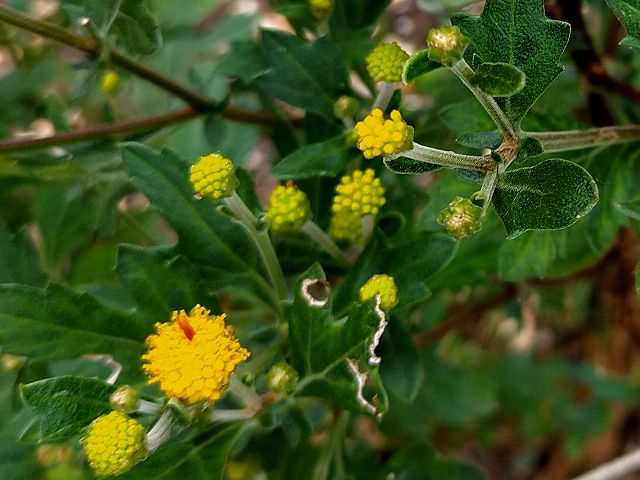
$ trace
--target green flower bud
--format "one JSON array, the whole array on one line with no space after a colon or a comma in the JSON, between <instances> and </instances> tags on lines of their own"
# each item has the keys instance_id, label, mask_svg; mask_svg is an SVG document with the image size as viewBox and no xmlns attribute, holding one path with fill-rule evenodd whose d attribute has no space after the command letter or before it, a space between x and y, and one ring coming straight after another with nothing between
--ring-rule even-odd
<instances>
[{"instance_id":1,"label":"green flower bud","mask_svg":"<svg viewBox=\"0 0 640 480\"><path fill-rule=\"evenodd\" d=\"M272 367L267 374L267 384L269 389L274 392L286 392L292 390L297 380L298 376L295 370L285 362L279 362Z\"/></svg>"},{"instance_id":2,"label":"green flower bud","mask_svg":"<svg viewBox=\"0 0 640 480\"><path fill-rule=\"evenodd\" d=\"M338 118L345 118L352 117L356 111L358 104L357 100L355 98L345 95L341 95L334 103L334 115Z\"/></svg>"},{"instance_id":3,"label":"green flower bud","mask_svg":"<svg viewBox=\"0 0 640 480\"><path fill-rule=\"evenodd\" d=\"M137 405L140 397L138 391L129 385L123 385L111 394L110 399L110 404L113 409L124 413L136 410Z\"/></svg>"},{"instance_id":4,"label":"green flower bud","mask_svg":"<svg viewBox=\"0 0 640 480\"><path fill-rule=\"evenodd\" d=\"M21 357L6 353L1 355L0 356L0 366L3 372L8 373L12 373L16 371L23 365L25 361L24 357Z\"/></svg>"},{"instance_id":5,"label":"green flower bud","mask_svg":"<svg viewBox=\"0 0 640 480\"><path fill-rule=\"evenodd\" d=\"M468 42L456 26L452 27L442 26L443 27L431 29L428 34L426 41L429 48L429 56L430 60L443 64L450 67L462 58Z\"/></svg>"},{"instance_id":6,"label":"green flower bud","mask_svg":"<svg viewBox=\"0 0 640 480\"><path fill-rule=\"evenodd\" d=\"M482 228L481 219L482 208L474 204L468 199L456 197L449 205L438 214L437 221L444 226L451 236L457 240L476 233Z\"/></svg>"}]
</instances>

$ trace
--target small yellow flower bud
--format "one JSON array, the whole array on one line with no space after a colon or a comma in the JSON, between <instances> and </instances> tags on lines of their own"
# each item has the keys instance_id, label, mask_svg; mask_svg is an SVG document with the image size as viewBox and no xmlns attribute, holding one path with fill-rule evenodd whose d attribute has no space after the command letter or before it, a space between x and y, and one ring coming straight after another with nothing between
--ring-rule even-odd
<instances>
[{"instance_id":1,"label":"small yellow flower bud","mask_svg":"<svg viewBox=\"0 0 640 480\"><path fill-rule=\"evenodd\" d=\"M355 125L355 130L357 138L356 143L357 148L363 152L365 158L370 159L382 155L386 156L396 154L411 149L413 145L413 128L407 125L403 119L399 111L393 110L390 115L390 118L385 120L381 109L374 109L371 114L366 117Z\"/></svg>"},{"instance_id":2,"label":"small yellow flower bud","mask_svg":"<svg viewBox=\"0 0 640 480\"><path fill-rule=\"evenodd\" d=\"M322 19L327 17L331 12L333 8L333 4L332 0L309 0L309 4L313 15L318 19Z\"/></svg>"},{"instance_id":3,"label":"small yellow flower bud","mask_svg":"<svg viewBox=\"0 0 640 480\"><path fill-rule=\"evenodd\" d=\"M462 58L468 42L462 34L457 26L449 27L443 26L439 28L434 28L429 31L426 42L429 49L429 56L430 60L449 66L452 65Z\"/></svg>"},{"instance_id":4,"label":"small yellow flower bud","mask_svg":"<svg viewBox=\"0 0 640 480\"><path fill-rule=\"evenodd\" d=\"M368 71L373 80L377 82L397 82L401 80L404 66L409 56L396 42L390 43L382 43L375 47L365 59Z\"/></svg>"},{"instance_id":5,"label":"small yellow flower bud","mask_svg":"<svg viewBox=\"0 0 640 480\"><path fill-rule=\"evenodd\" d=\"M111 407L115 410L123 412L130 412L135 410L140 399L139 392L128 384L120 387L112 393L109 400Z\"/></svg>"},{"instance_id":6,"label":"small yellow flower bud","mask_svg":"<svg viewBox=\"0 0 640 480\"><path fill-rule=\"evenodd\" d=\"M235 169L230 159L227 158L220 154L211 154L209 155L200 157L198 161L191 167L189 179L197 195L201 197L208 197L214 200L219 200L232 195L239 183L235 174Z\"/></svg>"},{"instance_id":7,"label":"small yellow flower bud","mask_svg":"<svg viewBox=\"0 0 640 480\"><path fill-rule=\"evenodd\" d=\"M380 295L380 308L384 310L389 310L398 304L397 294L397 287L393 277L385 274L376 274L371 277L360 289L359 293L361 301L365 301Z\"/></svg>"},{"instance_id":8,"label":"small yellow flower bud","mask_svg":"<svg viewBox=\"0 0 640 480\"><path fill-rule=\"evenodd\" d=\"M345 211L332 215L330 224L329 233L332 238L337 241L345 241L349 243L356 244L361 243L363 238L362 227L362 216L346 211Z\"/></svg>"},{"instance_id":9,"label":"small yellow flower bud","mask_svg":"<svg viewBox=\"0 0 640 480\"><path fill-rule=\"evenodd\" d=\"M305 193L297 188L290 180L285 187L282 185L277 187L271 192L268 210L267 211L267 217L272 230L277 233L295 232L301 229L302 225L310 218L309 202Z\"/></svg>"},{"instance_id":10,"label":"small yellow flower bud","mask_svg":"<svg viewBox=\"0 0 640 480\"><path fill-rule=\"evenodd\" d=\"M274 392L284 392L291 391L293 388L298 376L295 370L285 362L281 362L274 365L267 374L267 384L269 389Z\"/></svg>"},{"instance_id":11,"label":"small yellow flower bud","mask_svg":"<svg viewBox=\"0 0 640 480\"><path fill-rule=\"evenodd\" d=\"M342 177L340 182L336 187L336 193L334 197L331 209L334 214L344 213L344 212L363 217L369 215L375 217L386 201L384 196L385 190L381 183L380 179L375 177L375 173L373 169L367 169L363 172L362 170L356 170L350 175L346 175Z\"/></svg>"},{"instance_id":12,"label":"small yellow flower bud","mask_svg":"<svg viewBox=\"0 0 640 480\"><path fill-rule=\"evenodd\" d=\"M481 229L481 216L482 208L474 204L468 199L456 197L449 205L438 214L437 221L445 227L451 236L458 240L466 236L473 235Z\"/></svg>"},{"instance_id":13,"label":"small yellow flower bud","mask_svg":"<svg viewBox=\"0 0 640 480\"><path fill-rule=\"evenodd\" d=\"M82 440L87 460L91 468L97 475L102 477L119 475L129 470L146 456L147 450L145 439L145 429L140 423L121 412L113 411L97 418L89 427L86 435Z\"/></svg>"},{"instance_id":14,"label":"small yellow flower bud","mask_svg":"<svg viewBox=\"0 0 640 480\"><path fill-rule=\"evenodd\" d=\"M108 95L114 95L118 91L121 84L121 80L118 74L112 70L108 70L103 74L100 85L100 90L104 93Z\"/></svg>"}]
</instances>

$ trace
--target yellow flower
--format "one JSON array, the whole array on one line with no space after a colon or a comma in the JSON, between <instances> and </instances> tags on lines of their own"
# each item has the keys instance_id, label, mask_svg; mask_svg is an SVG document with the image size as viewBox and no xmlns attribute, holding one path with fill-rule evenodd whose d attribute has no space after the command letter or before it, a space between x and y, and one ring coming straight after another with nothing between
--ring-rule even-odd
<instances>
[{"instance_id":1,"label":"yellow flower","mask_svg":"<svg viewBox=\"0 0 640 480\"><path fill-rule=\"evenodd\" d=\"M382 43L375 47L365 59L370 76L377 82L396 82L401 80L404 66L409 56L396 42L390 43Z\"/></svg>"},{"instance_id":2,"label":"yellow flower","mask_svg":"<svg viewBox=\"0 0 640 480\"><path fill-rule=\"evenodd\" d=\"M337 241L343 240L353 244L361 243L363 238L362 231L362 220L361 216L352 213L348 211L344 211L332 215L330 224L329 233L332 238Z\"/></svg>"},{"instance_id":3,"label":"yellow flower","mask_svg":"<svg viewBox=\"0 0 640 480\"><path fill-rule=\"evenodd\" d=\"M89 465L97 475L103 477L122 474L131 468L145 457L147 450L145 439L145 429L140 423L121 412L113 411L97 418L89 427L86 435L82 440Z\"/></svg>"},{"instance_id":4,"label":"yellow flower","mask_svg":"<svg viewBox=\"0 0 640 480\"><path fill-rule=\"evenodd\" d=\"M308 198L304 192L298 189L290 180L286 186L281 185L277 187L271 192L267 216L270 225L273 231L278 233L293 232L298 231L308 219L310 215L309 204Z\"/></svg>"},{"instance_id":5,"label":"yellow flower","mask_svg":"<svg viewBox=\"0 0 640 480\"><path fill-rule=\"evenodd\" d=\"M375 216L379 213L380 208L384 205L386 201L384 197L385 190L381 183L380 179L375 177L375 173L373 169L367 169L363 172L362 170L355 170L352 175L346 175L342 177L340 182L336 187L336 194L333 199L332 212L336 214L347 212L360 217L368 215Z\"/></svg>"},{"instance_id":6,"label":"yellow flower","mask_svg":"<svg viewBox=\"0 0 640 480\"><path fill-rule=\"evenodd\" d=\"M321 19L327 17L330 13L333 7L332 0L309 0L310 7L313 14L316 18Z\"/></svg>"},{"instance_id":7,"label":"yellow flower","mask_svg":"<svg viewBox=\"0 0 640 480\"><path fill-rule=\"evenodd\" d=\"M142 358L146 363L143 368L148 375L150 384L158 382L161 390L169 397L175 397L189 405L200 401L213 402L219 398L228 385L230 377L239 363L249 357L250 352L241 346L234 334L232 327L225 325L225 315L209 316L210 311L200 306L195 306L187 316L184 310L173 312L171 322L156 324L157 334L149 335L146 340L149 350Z\"/></svg>"},{"instance_id":8,"label":"yellow flower","mask_svg":"<svg viewBox=\"0 0 640 480\"><path fill-rule=\"evenodd\" d=\"M111 95L115 94L118 90L120 86L121 80L119 76L115 71L107 70L102 77L100 85L100 90L104 93Z\"/></svg>"},{"instance_id":9,"label":"yellow flower","mask_svg":"<svg viewBox=\"0 0 640 480\"><path fill-rule=\"evenodd\" d=\"M376 274L371 277L361 288L359 292L360 298L363 301L373 298L380 294L380 307L384 310L389 310L398 304L397 293L397 287L393 277L385 274Z\"/></svg>"},{"instance_id":10,"label":"yellow flower","mask_svg":"<svg viewBox=\"0 0 640 480\"><path fill-rule=\"evenodd\" d=\"M356 145L363 153L365 158L370 159L382 155L391 155L411 149L413 144L413 128L407 125L403 119L399 111L393 110L390 115L390 118L385 120L381 109L374 109L371 114L366 117L355 125L356 138Z\"/></svg>"},{"instance_id":11,"label":"yellow flower","mask_svg":"<svg viewBox=\"0 0 640 480\"><path fill-rule=\"evenodd\" d=\"M223 198L231 196L238 185L238 181L235 174L235 169L230 159L229 159L218 153L200 157L198 161L191 167L189 179L197 195L201 197L208 197L214 200L219 200Z\"/></svg>"}]
</instances>

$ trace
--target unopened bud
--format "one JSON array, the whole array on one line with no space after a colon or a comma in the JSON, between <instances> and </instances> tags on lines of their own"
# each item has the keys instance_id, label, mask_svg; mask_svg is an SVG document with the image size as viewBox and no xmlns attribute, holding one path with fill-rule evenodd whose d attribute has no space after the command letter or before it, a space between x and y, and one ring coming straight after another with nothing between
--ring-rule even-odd
<instances>
[{"instance_id":1,"label":"unopened bud","mask_svg":"<svg viewBox=\"0 0 640 480\"><path fill-rule=\"evenodd\" d=\"M284 392L291 391L293 388L298 376L295 370L285 362L281 362L274 365L267 374L267 384L269 389L274 392Z\"/></svg>"},{"instance_id":2,"label":"unopened bud","mask_svg":"<svg viewBox=\"0 0 640 480\"><path fill-rule=\"evenodd\" d=\"M138 391L129 385L125 385L120 387L112 393L109 400L111 407L115 410L126 413L136 410L136 408L140 398Z\"/></svg>"},{"instance_id":3,"label":"unopened bud","mask_svg":"<svg viewBox=\"0 0 640 480\"><path fill-rule=\"evenodd\" d=\"M334 103L334 115L338 118L345 118L352 117L356 111L358 104L357 100L355 98L345 95L341 95Z\"/></svg>"},{"instance_id":4,"label":"unopened bud","mask_svg":"<svg viewBox=\"0 0 640 480\"><path fill-rule=\"evenodd\" d=\"M449 27L443 26L439 28L434 28L429 31L426 42L429 49L429 56L430 60L449 66L452 65L462 58L468 42L462 34L457 26Z\"/></svg>"},{"instance_id":5,"label":"unopened bud","mask_svg":"<svg viewBox=\"0 0 640 480\"><path fill-rule=\"evenodd\" d=\"M474 204L471 200L464 198L456 197L449 205L438 214L437 221L445 227L451 236L458 240L466 236L473 235L482 228L481 219L482 208Z\"/></svg>"}]
</instances>

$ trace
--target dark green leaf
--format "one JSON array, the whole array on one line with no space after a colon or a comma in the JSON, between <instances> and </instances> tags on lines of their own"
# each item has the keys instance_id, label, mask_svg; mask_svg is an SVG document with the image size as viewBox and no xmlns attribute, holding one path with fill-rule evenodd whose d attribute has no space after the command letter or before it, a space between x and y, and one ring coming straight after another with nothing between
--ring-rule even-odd
<instances>
[{"instance_id":1,"label":"dark green leaf","mask_svg":"<svg viewBox=\"0 0 640 480\"><path fill-rule=\"evenodd\" d=\"M3 434L0 438L0 477L4 480L32 480L35 478L40 478L41 473L39 467L34 461L34 447L31 445L18 444L15 439Z\"/></svg>"},{"instance_id":2,"label":"dark green leaf","mask_svg":"<svg viewBox=\"0 0 640 480\"><path fill-rule=\"evenodd\" d=\"M544 152L544 148L539 140L533 137L526 137L522 140L522 144L518 152L516 157L515 162L521 162L525 160L529 157L540 155Z\"/></svg>"},{"instance_id":3,"label":"dark green leaf","mask_svg":"<svg viewBox=\"0 0 640 480\"><path fill-rule=\"evenodd\" d=\"M488 131L486 132L471 132L460 135L456 140L459 144L473 148L484 148L495 149L499 147L502 142L503 136L499 133L495 131Z\"/></svg>"},{"instance_id":4,"label":"dark green leaf","mask_svg":"<svg viewBox=\"0 0 640 480\"><path fill-rule=\"evenodd\" d=\"M324 37L312 43L305 42L299 38L280 31L263 30L262 35L262 44L270 69L258 78L258 85L268 93L291 104L321 115L332 116L335 97L347 91L347 71L340 53L330 41Z\"/></svg>"},{"instance_id":5,"label":"dark green leaf","mask_svg":"<svg viewBox=\"0 0 640 480\"><path fill-rule=\"evenodd\" d=\"M40 436L43 441L58 441L81 434L86 427L96 418L112 409L109 402L110 395L115 391L116 387L98 379L68 376L45 379L21 386L22 395L25 401L35 413L41 416Z\"/></svg>"},{"instance_id":6,"label":"dark green leaf","mask_svg":"<svg viewBox=\"0 0 640 480\"><path fill-rule=\"evenodd\" d=\"M556 230L568 227L590 212L598 200L598 189L594 181L586 170L575 163L560 159L549 159L534 166L509 171L500 176L493 200L494 205L504 224L510 239L530 230Z\"/></svg>"},{"instance_id":7,"label":"dark green leaf","mask_svg":"<svg viewBox=\"0 0 640 480\"><path fill-rule=\"evenodd\" d=\"M470 82L477 86L486 93L494 97L509 97L519 92L524 88L526 81L525 74L518 68L507 63L497 62L499 63L491 63L487 62L481 64L476 67L475 73Z\"/></svg>"},{"instance_id":8,"label":"dark green leaf","mask_svg":"<svg viewBox=\"0 0 640 480\"><path fill-rule=\"evenodd\" d=\"M236 77L242 80L246 83L250 83L268 68L267 62L259 45L253 41L245 40L239 40L231 43L230 51L217 64L215 70L216 74L232 77Z\"/></svg>"},{"instance_id":9,"label":"dark green leaf","mask_svg":"<svg viewBox=\"0 0 640 480\"><path fill-rule=\"evenodd\" d=\"M344 137L340 136L323 142L310 144L302 147L280 161L274 168L272 173L276 178L285 179L300 179L326 176L331 177L335 177L345 169L350 159L350 149Z\"/></svg>"},{"instance_id":10,"label":"dark green leaf","mask_svg":"<svg viewBox=\"0 0 640 480\"><path fill-rule=\"evenodd\" d=\"M42 286L46 281L46 276L43 271L38 260L38 255L28 235L23 231L13 235L0 223L0 283L20 283L35 286Z\"/></svg>"},{"instance_id":11,"label":"dark green leaf","mask_svg":"<svg viewBox=\"0 0 640 480\"><path fill-rule=\"evenodd\" d=\"M476 59L480 62L508 63L520 69L526 75L526 85L520 92L510 97L498 100L505 113L517 129L525 114L550 84L564 70L559 60L567 44L570 34L570 25L564 22L548 20L545 16L543 0L488 0L480 17L464 13L455 15L452 19L453 24L459 26L463 33L472 41L465 55L470 60Z\"/></svg>"},{"instance_id":12,"label":"dark green leaf","mask_svg":"<svg viewBox=\"0 0 640 480\"><path fill-rule=\"evenodd\" d=\"M425 374L423 365L416 345L412 340L410 332L406 329L399 318L392 318L381 341L381 356L384 360L381 364L380 371L381 377L387 390L392 391L394 395L407 402L414 401L424 381Z\"/></svg>"},{"instance_id":13,"label":"dark green leaf","mask_svg":"<svg viewBox=\"0 0 640 480\"><path fill-rule=\"evenodd\" d=\"M386 167L391 171L397 174L410 175L430 173L442 168L440 165L433 164L415 160L405 157L399 157L394 159L385 159L383 160Z\"/></svg>"},{"instance_id":14,"label":"dark green leaf","mask_svg":"<svg viewBox=\"0 0 640 480\"><path fill-rule=\"evenodd\" d=\"M626 46L636 49L640 49L640 2L637 0L605 0L607 4L625 27L629 35L621 41L620 44Z\"/></svg>"},{"instance_id":15,"label":"dark green leaf","mask_svg":"<svg viewBox=\"0 0 640 480\"><path fill-rule=\"evenodd\" d=\"M438 454L430 448L421 446L414 446L406 449L395 455L389 462L388 469L397 480L418 480L422 479L447 480L487 480L487 475L482 470L469 464L463 463L457 460L449 459Z\"/></svg>"},{"instance_id":16,"label":"dark green leaf","mask_svg":"<svg viewBox=\"0 0 640 480\"><path fill-rule=\"evenodd\" d=\"M403 83L407 85L414 83L418 78L436 69L441 67L441 64L430 60L428 54L428 50L422 50L411 56L404 65L402 76Z\"/></svg>"}]
</instances>

